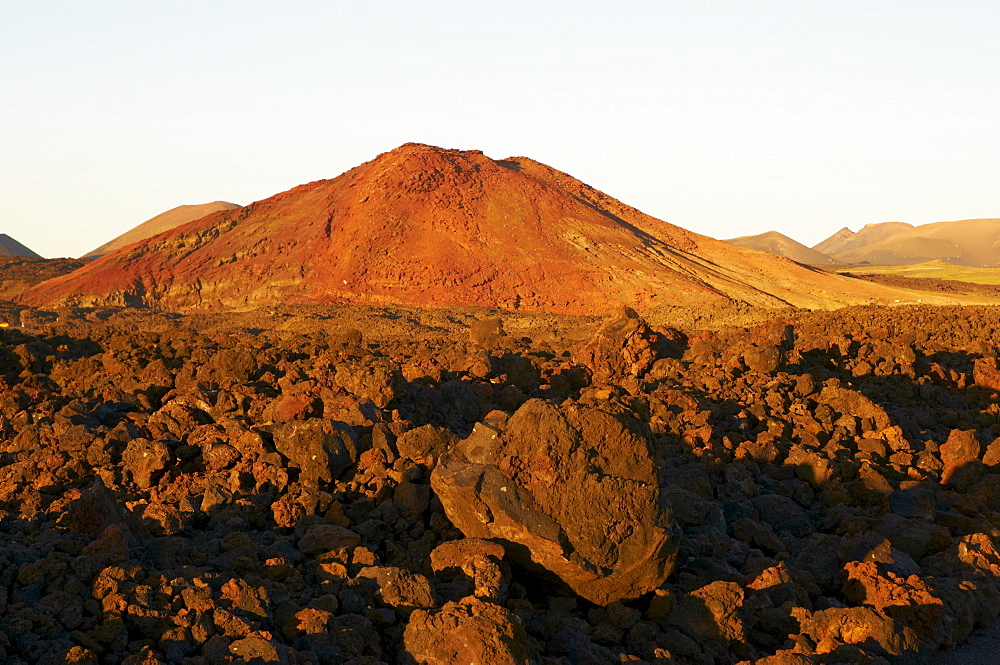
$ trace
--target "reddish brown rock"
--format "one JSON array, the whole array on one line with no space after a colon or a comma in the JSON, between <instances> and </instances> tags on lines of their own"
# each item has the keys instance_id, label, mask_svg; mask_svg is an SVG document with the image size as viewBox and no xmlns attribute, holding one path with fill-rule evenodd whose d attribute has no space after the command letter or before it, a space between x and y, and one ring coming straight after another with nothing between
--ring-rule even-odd
<instances>
[{"instance_id":1,"label":"reddish brown rock","mask_svg":"<svg viewBox=\"0 0 1000 665\"><path fill-rule=\"evenodd\" d=\"M265 587L253 587L244 580L230 579L222 586L221 597L231 603L231 607L261 618L269 617L269 596Z\"/></svg>"},{"instance_id":2,"label":"reddish brown rock","mask_svg":"<svg viewBox=\"0 0 1000 665\"><path fill-rule=\"evenodd\" d=\"M249 636L233 641L229 646L229 652L244 662L251 663L276 663L282 665L288 665L290 649L272 640L257 636Z\"/></svg>"},{"instance_id":3,"label":"reddish brown rock","mask_svg":"<svg viewBox=\"0 0 1000 665\"><path fill-rule=\"evenodd\" d=\"M974 533L959 538L950 549L927 558L927 573L944 577L961 577L963 573L973 572L988 575L995 578L1000 578L1000 550L995 543L994 538L984 533Z\"/></svg>"},{"instance_id":4,"label":"reddish brown rock","mask_svg":"<svg viewBox=\"0 0 1000 665\"><path fill-rule=\"evenodd\" d=\"M496 542L475 538L467 538L459 540L445 542L435 548L430 554L431 566L437 577L458 582L459 599L468 595L495 602L503 602L509 581L501 567L501 562L505 554L503 546Z\"/></svg>"},{"instance_id":5,"label":"reddish brown rock","mask_svg":"<svg viewBox=\"0 0 1000 665\"><path fill-rule=\"evenodd\" d=\"M946 484L950 482L955 474L968 464L979 461L982 450L975 430L960 430L956 429L951 431L947 440L940 448L941 459L944 466L941 477L941 483Z\"/></svg>"},{"instance_id":6,"label":"reddish brown rock","mask_svg":"<svg viewBox=\"0 0 1000 665\"><path fill-rule=\"evenodd\" d=\"M1000 466L1000 437L998 437L989 444L983 454L982 463L987 466L992 467Z\"/></svg>"},{"instance_id":7,"label":"reddish brown rock","mask_svg":"<svg viewBox=\"0 0 1000 665\"><path fill-rule=\"evenodd\" d=\"M393 492L393 503L405 518L416 519L427 509L430 503L431 493L429 486L425 484L419 484L407 482L402 482L397 485Z\"/></svg>"},{"instance_id":8,"label":"reddish brown rock","mask_svg":"<svg viewBox=\"0 0 1000 665\"><path fill-rule=\"evenodd\" d=\"M978 358L974 362L974 372L973 374L976 385L995 391L1000 391L1000 364L995 356Z\"/></svg>"},{"instance_id":9,"label":"reddish brown rock","mask_svg":"<svg viewBox=\"0 0 1000 665\"><path fill-rule=\"evenodd\" d=\"M883 573L875 562L849 562L844 569L844 594L852 603L869 606L893 619L906 642L933 645L940 643L945 636L945 607L943 601L934 594L929 585L915 574L904 578L888 571Z\"/></svg>"},{"instance_id":10,"label":"reddish brown rock","mask_svg":"<svg viewBox=\"0 0 1000 665\"><path fill-rule=\"evenodd\" d=\"M893 546L919 561L925 555L941 551L948 547L950 540L950 534L947 528L921 519L907 518L893 514L889 514L884 517L874 526L874 530L889 540Z\"/></svg>"},{"instance_id":11,"label":"reddish brown rock","mask_svg":"<svg viewBox=\"0 0 1000 665\"><path fill-rule=\"evenodd\" d=\"M300 482L306 485L315 485L320 482L331 482L356 461L358 453L356 436L350 426L336 421L315 418L303 421L292 421L276 426L272 429L276 450L289 459L290 465L300 470Z\"/></svg>"},{"instance_id":12,"label":"reddish brown rock","mask_svg":"<svg viewBox=\"0 0 1000 665\"><path fill-rule=\"evenodd\" d=\"M365 363L342 363L336 367L335 381L350 393L360 398L369 400L379 408L386 408L401 388L402 378L399 370L381 363L374 363L370 360Z\"/></svg>"},{"instance_id":13,"label":"reddish brown rock","mask_svg":"<svg viewBox=\"0 0 1000 665\"><path fill-rule=\"evenodd\" d=\"M448 450L458 441L458 437L446 429L432 425L426 425L402 433L396 440L395 445L401 458L419 461L430 461L431 463Z\"/></svg>"},{"instance_id":14,"label":"reddish brown rock","mask_svg":"<svg viewBox=\"0 0 1000 665\"><path fill-rule=\"evenodd\" d=\"M160 442L156 442L143 439L137 439L130 442L122 455L123 469L130 475L132 480L141 488L147 488L154 484L154 478L158 478L166 469L172 460L172 456L167 446Z\"/></svg>"},{"instance_id":15,"label":"reddish brown rock","mask_svg":"<svg viewBox=\"0 0 1000 665\"><path fill-rule=\"evenodd\" d=\"M473 435L440 461L432 476L432 485L450 519L470 538L495 538L506 544L510 557L548 570L584 597L602 606L620 599L635 598L658 587L672 571L678 544L672 525L669 507L663 503L648 443L633 416L585 407L556 408L540 400L530 400L511 417L503 434Z\"/></svg>"},{"instance_id":16,"label":"reddish brown rock","mask_svg":"<svg viewBox=\"0 0 1000 665\"><path fill-rule=\"evenodd\" d=\"M361 569L357 576L361 578L369 578L375 580L378 586L376 598L382 604L393 609L405 618L417 609L426 609L435 607L437 603L434 593L426 577L422 575L394 567L367 567Z\"/></svg>"},{"instance_id":17,"label":"reddish brown rock","mask_svg":"<svg viewBox=\"0 0 1000 665\"><path fill-rule=\"evenodd\" d=\"M147 535L144 528L136 517L121 504L98 475L90 487L82 493L78 499L69 504L68 513L68 525L72 532L84 534L95 540L94 548L109 547L114 551L127 551L127 547L138 547Z\"/></svg>"},{"instance_id":18,"label":"reddish brown rock","mask_svg":"<svg viewBox=\"0 0 1000 665\"><path fill-rule=\"evenodd\" d=\"M476 345L488 349L495 348L500 342L505 335L502 319L498 317L492 317L475 321L470 325L469 334L470 341Z\"/></svg>"},{"instance_id":19,"label":"reddish brown rock","mask_svg":"<svg viewBox=\"0 0 1000 665\"><path fill-rule=\"evenodd\" d=\"M355 532L334 524L316 524L309 527L298 543L298 549L304 554L311 556L339 549L358 547L361 543L361 537Z\"/></svg>"},{"instance_id":20,"label":"reddish brown rock","mask_svg":"<svg viewBox=\"0 0 1000 665\"><path fill-rule=\"evenodd\" d=\"M802 632L814 641L816 654L826 654L834 651L843 645L873 645L884 654L898 655L908 651L915 652L920 646L915 634L911 634L909 641L903 637L893 619L868 607L835 608L810 613L803 610L798 611Z\"/></svg>"},{"instance_id":21,"label":"reddish brown rock","mask_svg":"<svg viewBox=\"0 0 1000 665\"><path fill-rule=\"evenodd\" d=\"M403 640L405 652L403 662L421 665L451 665L455 663L487 663L499 665L529 665L534 655L530 641L521 623L513 613L498 605L470 597L458 602L448 602L442 609L433 611L418 610L413 612L406 627Z\"/></svg>"},{"instance_id":22,"label":"reddish brown rock","mask_svg":"<svg viewBox=\"0 0 1000 665\"><path fill-rule=\"evenodd\" d=\"M835 412L871 421L875 430L883 430L891 426L891 422L885 410L860 392L839 385L824 387L817 400L821 404L829 405Z\"/></svg>"},{"instance_id":23,"label":"reddish brown rock","mask_svg":"<svg viewBox=\"0 0 1000 665\"><path fill-rule=\"evenodd\" d=\"M304 419L310 415L314 410L314 406L315 398L308 394L290 394L288 395L282 395L274 404L274 413L277 420L281 422L299 419Z\"/></svg>"},{"instance_id":24,"label":"reddish brown rock","mask_svg":"<svg viewBox=\"0 0 1000 665\"><path fill-rule=\"evenodd\" d=\"M660 334L653 331L631 308L625 307L620 314L609 319L589 342L574 353L577 360L592 369L594 381L598 383L606 383L641 377L649 370L660 356L662 343Z\"/></svg>"}]
</instances>

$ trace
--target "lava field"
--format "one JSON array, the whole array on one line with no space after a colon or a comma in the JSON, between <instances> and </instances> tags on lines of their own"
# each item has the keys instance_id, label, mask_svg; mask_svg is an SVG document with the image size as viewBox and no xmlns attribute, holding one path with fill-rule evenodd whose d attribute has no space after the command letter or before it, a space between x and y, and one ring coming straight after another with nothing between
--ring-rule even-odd
<instances>
[{"instance_id":1,"label":"lava field","mask_svg":"<svg viewBox=\"0 0 1000 665\"><path fill-rule=\"evenodd\" d=\"M827 312L791 310L745 326L674 323L624 310L606 319L436 313L430 326L408 311L345 309L336 317L265 313L204 318L106 308L18 311L0 333L0 661L10 663L507 664L691 663L700 665L930 662L1000 616L1000 308L862 306Z\"/></svg>"}]
</instances>

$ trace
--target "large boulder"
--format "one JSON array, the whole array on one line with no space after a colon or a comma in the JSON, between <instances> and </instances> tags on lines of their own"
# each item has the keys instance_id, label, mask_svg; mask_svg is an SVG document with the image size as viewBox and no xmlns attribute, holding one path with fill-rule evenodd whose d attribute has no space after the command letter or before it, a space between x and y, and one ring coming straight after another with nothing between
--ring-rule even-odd
<instances>
[{"instance_id":1,"label":"large boulder","mask_svg":"<svg viewBox=\"0 0 1000 665\"><path fill-rule=\"evenodd\" d=\"M673 570L679 541L642 425L627 409L608 403L605 409L576 405L558 407L533 398L512 415L503 431L482 424L440 459L430 481L449 518L468 538L490 538L502 543L512 560L530 568L548 570L586 599L601 605L638 597L659 587Z\"/></svg>"}]
</instances>

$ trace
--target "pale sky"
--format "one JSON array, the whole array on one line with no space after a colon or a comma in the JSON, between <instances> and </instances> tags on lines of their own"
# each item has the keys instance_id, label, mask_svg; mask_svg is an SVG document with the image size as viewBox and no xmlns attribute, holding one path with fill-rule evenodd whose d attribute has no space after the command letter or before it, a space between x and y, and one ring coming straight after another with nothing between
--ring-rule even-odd
<instances>
[{"instance_id":1,"label":"pale sky","mask_svg":"<svg viewBox=\"0 0 1000 665\"><path fill-rule=\"evenodd\" d=\"M1000 3L985 1L780 1L450 2L345 2L0 0L0 229L46 257L78 256L175 205L225 200L244 205L312 180L331 178L407 141L482 151L494 159L522 155L542 161L658 218L719 239L777 230L811 246L843 227L898 220L915 224L1000 215Z\"/></svg>"}]
</instances>

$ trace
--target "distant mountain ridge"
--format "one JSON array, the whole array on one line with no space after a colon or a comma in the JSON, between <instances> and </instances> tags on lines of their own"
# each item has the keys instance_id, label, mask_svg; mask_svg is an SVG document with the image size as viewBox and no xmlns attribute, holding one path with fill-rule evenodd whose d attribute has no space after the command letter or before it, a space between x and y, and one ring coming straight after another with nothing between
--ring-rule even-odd
<instances>
[{"instance_id":1,"label":"distant mountain ridge","mask_svg":"<svg viewBox=\"0 0 1000 665\"><path fill-rule=\"evenodd\" d=\"M146 221L80 257L82 259L94 259L110 253L117 249L140 241L152 236L201 218L215 212L239 208L239 205L223 201L215 201L210 203L193 205L181 205L160 214Z\"/></svg>"},{"instance_id":2,"label":"distant mountain ridge","mask_svg":"<svg viewBox=\"0 0 1000 665\"><path fill-rule=\"evenodd\" d=\"M6 234L0 234L0 257L19 257L42 258L42 257L18 241Z\"/></svg>"},{"instance_id":3,"label":"distant mountain ridge","mask_svg":"<svg viewBox=\"0 0 1000 665\"><path fill-rule=\"evenodd\" d=\"M794 261L808 265L827 265L835 263L832 258L814 249L808 247L777 231L769 231L756 235L739 237L725 240L725 242L735 245L767 252L788 258Z\"/></svg>"},{"instance_id":4,"label":"distant mountain ridge","mask_svg":"<svg viewBox=\"0 0 1000 665\"><path fill-rule=\"evenodd\" d=\"M845 228L813 248L830 254L839 264L908 265L940 260L957 265L981 267L1000 267L1000 219L986 218L933 223L916 226L899 222L868 225L854 235Z\"/></svg>"},{"instance_id":5,"label":"distant mountain ridge","mask_svg":"<svg viewBox=\"0 0 1000 665\"><path fill-rule=\"evenodd\" d=\"M856 233L845 227L841 229L825 240L811 248L830 257L852 250L881 241L897 233L914 228L912 224L901 222L869 223Z\"/></svg>"}]
</instances>

